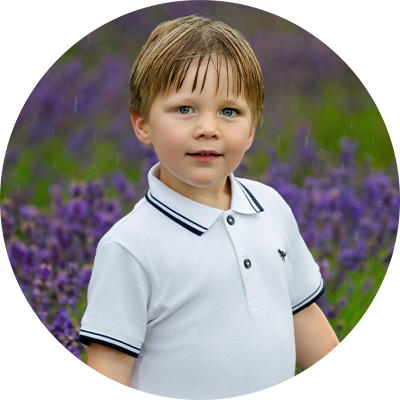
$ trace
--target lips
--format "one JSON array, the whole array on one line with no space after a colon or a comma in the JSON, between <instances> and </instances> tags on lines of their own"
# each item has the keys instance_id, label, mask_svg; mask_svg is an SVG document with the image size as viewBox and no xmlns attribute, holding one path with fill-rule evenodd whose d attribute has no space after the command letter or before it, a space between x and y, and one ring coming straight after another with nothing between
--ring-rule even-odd
<instances>
[{"instance_id":1,"label":"lips","mask_svg":"<svg viewBox=\"0 0 400 400\"><path fill-rule=\"evenodd\" d=\"M187 154L191 156L221 156L222 154L215 152L217 151L211 150L201 150L197 152L187 153Z\"/></svg>"},{"instance_id":2,"label":"lips","mask_svg":"<svg viewBox=\"0 0 400 400\"><path fill-rule=\"evenodd\" d=\"M206 164L211 163L216 160L223 155L213 150L200 150L198 151L186 154L193 160L194 160L199 163Z\"/></svg>"}]
</instances>

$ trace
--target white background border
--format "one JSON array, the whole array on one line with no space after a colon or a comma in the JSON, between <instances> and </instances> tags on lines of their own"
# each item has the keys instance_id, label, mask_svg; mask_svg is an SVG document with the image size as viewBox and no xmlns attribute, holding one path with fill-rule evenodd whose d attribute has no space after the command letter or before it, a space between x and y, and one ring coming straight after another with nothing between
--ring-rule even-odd
<instances>
[{"instance_id":1,"label":"white background border","mask_svg":"<svg viewBox=\"0 0 400 400\"><path fill-rule=\"evenodd\" d=\"M396 3L390 0L371 2L355 0L328 2L317 0L281 0L257 2L253 0L239 2L271 12L300 26L316 36L338 54L352 69L368 90L378 107L386 124L399 161L399 99L400 89L398 73L398 24ZM120 0L104 3L92 0L60 2L39 0L31 2L23 1L2 3L1 46L1 113L0 160L4 160L6 146L17 117L31 91L50 66L73 44L108 21L139 8L139 2ZM5 250L4 242L0 239L0 258L1 349L2 381L0 393L8 398L21 398L31 396L47 399L117 398L122 400L130 398L149 399L155 397L127 388L101 376L77 360L54 339L32 311L19 288L10 266ZM297 399L379 398L394 399L399 397L400 355L398 296L400 250L397 246L387 274L376 298L363 318L341 345L311 369L280 385L246 397L250 399L280 399L289 395ZM146 7L160 2L148 1Z\"/></svg>"}]
</instances>

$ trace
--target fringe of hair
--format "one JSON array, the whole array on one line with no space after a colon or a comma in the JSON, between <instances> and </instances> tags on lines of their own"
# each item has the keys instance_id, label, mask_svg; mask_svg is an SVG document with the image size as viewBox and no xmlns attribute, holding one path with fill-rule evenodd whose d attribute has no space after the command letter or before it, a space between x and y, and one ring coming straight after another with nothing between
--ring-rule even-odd
<instances>
[{"instance_id":1,"label":"fringe of hair","mask_svg":"<svg viewBox=\"0 0 400 400\"><path fill-rule=\"evenodd\" d=\"M227 75L228 89L231 83L237 96L243 95L251 108L253 122L259 126L263 121L264 91L262 73L258 62L249 44L239 32L220 21L216 21L200 16L193 15L161 23L154 29L146 43L141 50L132 69L130 83L130 98L129 111L138 113L147 120L152 102L157 94L180 89L192 63L197 61L197 68L191 91L196 90L200 66L206 59L207 62L200 89L201 92L204 87L209 66L213 65L217 73L216 94L218 90L223 63ZM228 72L231 65L232 77Z\"/></svg>"}]
</instances>

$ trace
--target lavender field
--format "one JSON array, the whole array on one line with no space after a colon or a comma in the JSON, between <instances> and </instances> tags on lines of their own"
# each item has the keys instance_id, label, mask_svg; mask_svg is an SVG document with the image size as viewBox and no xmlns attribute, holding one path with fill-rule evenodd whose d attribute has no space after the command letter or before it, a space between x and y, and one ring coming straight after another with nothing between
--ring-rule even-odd
<instances>
[{"instance_id":1,"label":"lavender field","mask_svg":"<svg viewBox=\"0 0 400 400\"><path fill-rule=\"evenodd\" d=\"M265 12L236 4L192 1L159 5L128 14L101 27L74 45L48 70L27 100L15 125L7 150L1 181L1 218L4 237L11 266L23 293L39 318L60 343L81 360L85 360L85 349L76 339L86 303L86 293L97 243L105 232L134 206L147 190L147 171L156 161L155 154L141 146L134 136L128 113L129 75L134 59L152 29L163 20L196 13L223 20L243 32L253 47L262 67L266 92L265 121L236 175L259 180L277 189L292 208L303 236L321 269L327 288L326 293L318 302L341 340L349 334L371 304L383 280L392 255L398 227L400 202L397 167L390 139L378 109L358 78L338 56L312 35L287 21Z\"/></svg>"}]
</instances>

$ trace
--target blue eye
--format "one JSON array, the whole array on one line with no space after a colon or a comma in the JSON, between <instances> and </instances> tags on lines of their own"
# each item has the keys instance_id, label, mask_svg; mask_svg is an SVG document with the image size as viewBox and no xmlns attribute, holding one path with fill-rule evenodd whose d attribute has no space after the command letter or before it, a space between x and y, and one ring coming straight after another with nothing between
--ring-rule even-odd
<instances>
[{"instance_id":1,"label":"blue eye","mask_svg":"<svg viewBox=\"0 0 400 400\"><path fill-rule=\"evenodd\" d=\"M237 114L237 111L231 108L226 108L222 110L222 114L229 117L233 116Z\"/></svg>"},{"instance_id":2,"label":"blue eye","mask_svg":"<svg viewBox=\"0 0 400 400\"><path fill-rule=\"evenodd\" d=\"M183 106L179 108L179 112L182 114L186 114L190 113L191 109L191 108L187 106Z\"/></svg>"}]
</instances>

